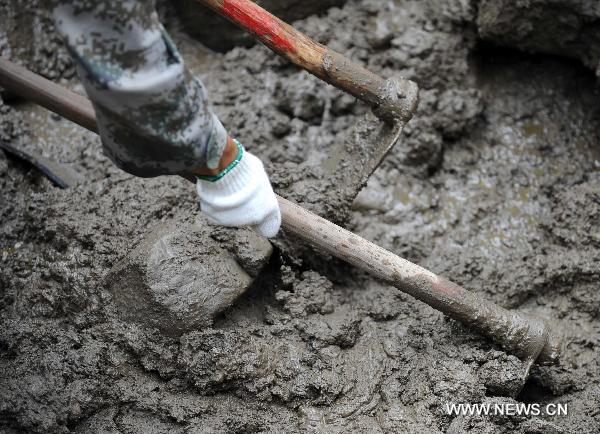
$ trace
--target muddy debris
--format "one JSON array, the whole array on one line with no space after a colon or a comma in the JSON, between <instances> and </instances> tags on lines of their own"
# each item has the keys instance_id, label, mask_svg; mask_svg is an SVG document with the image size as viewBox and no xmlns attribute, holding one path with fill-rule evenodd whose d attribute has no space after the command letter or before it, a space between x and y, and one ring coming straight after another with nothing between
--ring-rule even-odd
<instances>
[{"instance_id":1,"label":"muddy debris","mask_svg":"<svg viewBox=\"0 0 600 434\"><path fill-rule=\"evenodd\" d=\"M279 59L261 45L239 46L222 53L210 50L186 33L175 9L162 3L163 21L196 75L203 79L224 125L264 162L277 192L345 225L354 232L505 307L550 319L571 329L566 359L556 366L533 366L528 379L523 382L524 362L428 306L329 257L318 254L283 234L269 245L248 232L211 228L199 220L193 185L172 177L139 180L118 170L103 155L98 137L33 105L8 97L0 105L0 138L76 169L86 179L69 190L59 190L33 169L0 154L0 375L0 432L78 433L263 432L600 433L600 291L600 220L600 91L595 71L595 44L581 45L578 38L594 27L595 2L553 0L524 2L347 0L343 5L312 12L294 23L300 30L386 77L405 76L422 87L420 109L351 207L334 187L345 174L335 165L321 164L368 107ZM144 265L133 283L118 289L147 291L164 275L139 254L157 228L171 228L170 245L181 254L162 263L173 276L179 260L190 265L190 287L209 288L201 267L224 271L224 262L237 270L226 289L244 293L203 327L190 327L182 314L177 333L165 333L155 325L166 322L165 310L185 308L190 298L177 298L179 305L163 305L162 315L145 309L137 296L135 322L122 313L111 273L127 260ZM0 25L0 49L22 58L24 64L81 93L66 56L47 25L37 1L3 3L0 20L32 20L44 24ZM449 415L443 408L449 403L568 405L568 415ZM573 56L539 24L561 18L544 13L543 5L574 12L555 25L563 36L571 22L577 23ZM513 20L481 21L492 6L500 11L520 11ZM32 41L28 51L14 42ZM163 281L162 294L173 296Z\"/></svg>"}]
</instances>

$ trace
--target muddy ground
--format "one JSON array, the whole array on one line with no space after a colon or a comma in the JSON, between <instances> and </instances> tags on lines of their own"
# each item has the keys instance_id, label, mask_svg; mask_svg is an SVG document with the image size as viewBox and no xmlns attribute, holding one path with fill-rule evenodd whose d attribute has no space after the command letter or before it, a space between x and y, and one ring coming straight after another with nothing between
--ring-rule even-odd
<instances>
[{"instance_id":1,"label":"muddy ground","mask_svg":"<svg viewBox=\"0 0 600 434\"><path fill-rule=\"evenodd\" d=\"M476 1L349 1L343 6L295 23L301 30L386 76L402 75L420 83L421 107L404 135L349 209L345 209L324 180L319 195L303 181L313 178L323 152L343 135L366 107L280 60L259 45L215 54L184 33L173 10L162 10L166 23L193 71L204 80L224 124L266 163L276 191L342 223L357 233L504 306L553 318L573 336L560 366L535 367L519 394L524 364L461 325L394 289L281 235L269 262L246 293L211 325L174 337L127 320L115 309L108 271L158 225L192 220L197 213L193 187L176 178L136 179L114 168L102 154L98 138L63 119L6 95L0 110L0 134L4 140L41 153L77 170L85 179L76 187L60 191L33 169L0 153L0 431L5 432L147 433L220 432L377 432L600 433L600 216L600 89L595 72L572 58L518 51L518 41L504 49L478 37ZM449 416L443 411L445 403L568 403L568 416ZM56 39L40 37L27 65L81 92L65 54ZM18 51L1 37L2 54L17 55ZM40 18L41 35L52 27Z\"/></svg>"}]
</instances>

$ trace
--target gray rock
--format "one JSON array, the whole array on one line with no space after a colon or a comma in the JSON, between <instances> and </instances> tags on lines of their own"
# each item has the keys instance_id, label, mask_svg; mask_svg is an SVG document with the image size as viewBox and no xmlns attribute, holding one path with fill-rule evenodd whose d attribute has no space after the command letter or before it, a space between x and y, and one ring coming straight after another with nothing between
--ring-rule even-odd
<instances>
[{"instance_id":1,"label":"gray rock","mask_svg":"<svg viewBox=\"0 0 600 434\"><path fill-rule=\"evenodd\" d=\"M255 43L255 39L247 33L194 0L181 0L175 3L186 31L213 50L224 52L238 46L250 46ZM307 0L303 1L293 0L256 0L255 2L279 18L287 22L291 22L325 10L333 6L340 6L347 0Z\"/></svg>"},{"instance_id":2,"label":"gray rock","mask_svg":"<svg viewBox=\"0 0 600 434\"><path fill-rule=\"evenodd\" d=\"M509 0L482 0L479 5L477 23L479 32L482 37L504 45L514 46L523 50L548 53L577 58L600 75L600 5L597 1L581 0L535 0L520 2Z\"/></svg>"},{"instance_id":3,"label":"gray rock","mask_svg":"<svg viewBox=\"0 0 600 434\"><path fill-rule=\"evenodd\" d=\"M8 168L8 164L6 156L4 152L2 151L0 151L0 176L2 176L7 172Z\"/></svg>"},{"instance_id":4,"label":"gray rock","mask_svg":"<svg viewBox=\"0 0 600 434\"><path fill-rule=\"evenodd\" d=\"M160 226L148 234L137 247L128 253L109 272L107 280L118 313L123 319L159 329L166 334L176 336L190 330L209 325L217 314L222 312L247 290L260 270L266 265L272 253L271 244L250 230L232 230L227 242L221 242L210 236L213 228L201 219L194 223L172 222ZM238 263L236 257L245 258L245 262ZM227 250L233 245L237 246L235 251ZM242 267L250 265L248 271Z\"/></svg>"}]
</instances>

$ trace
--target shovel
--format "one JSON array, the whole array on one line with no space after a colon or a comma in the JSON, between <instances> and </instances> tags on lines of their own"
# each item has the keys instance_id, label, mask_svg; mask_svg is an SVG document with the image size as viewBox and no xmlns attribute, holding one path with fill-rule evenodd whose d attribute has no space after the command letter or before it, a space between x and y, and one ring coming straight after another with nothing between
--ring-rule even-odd
<instances>
[{"instance_id":1,"label":"shovel","mask_svg":"<svg viewBox=\"0 0 600 434\"><path fill-rule=\"evenodd\" d=\"M516 311L510 311L479 297L465 289L362 238L324 219L283 198L278 197L284 230L312 245L363 270L436 309L496 342L508 352L516 355L526 362L525 378L533 363L548 364L557 363L563 347L563 339L545 320ZM89 100L0 57L0 85L17 94L33 101L71 120L92 131L97 132L94 110Z\"/></svg>"},{"instance_id":2,"label":"shovel","mask_svg":"<svg viewBox=\"0 0 600 434\"><path fill-rule=\"evenodd\" d=\"M359 65L342 55L318 43L249 0L196 0L252 34L265 45L277 54L326 82L368 104L373 109L363 119L355 123L346 139L335 144L333 148L323 150L330 160L321 163L320 167L310 169L319 171L317 183L335 173L328 186L318 185L311 191L336 190L337 205L351 204L370 176L399 138L403 128L412 116L418 104L418 87L414 82L400 78L385 79ZM313 200L316 206L321 206L318 195Z\"/></svg>"}]
</instances>

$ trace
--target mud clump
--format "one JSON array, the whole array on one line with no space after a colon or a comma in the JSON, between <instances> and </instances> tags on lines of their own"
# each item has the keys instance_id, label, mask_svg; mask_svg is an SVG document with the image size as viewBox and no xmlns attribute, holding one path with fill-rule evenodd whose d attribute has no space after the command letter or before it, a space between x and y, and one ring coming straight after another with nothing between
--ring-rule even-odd
<instances>
[{"instance_id":1,"label":"mud clump","mask_svg":"<svg viewBox=\"0 0 600 434\"><path fill-rule=\"evenodd\" d=\"M579 59L600 77L600 9L596 3L585 0L538 0L526 2L516 2L508 0L481 0L478 5L477 25L479 33L483 38L505 45L513 46L528 51L550 53Z\"/></svg>"},{"instance_id":2,"label":"mud clump","mask_svg":"<svg viewBox=\"0 0 600 434\"><path fill-rule=\"evenodd\" d=\"M500 433L599 432L599 315L600 247L597 237L600 123L600 93L595 74L570 58L489 47L479 37L477 3L457 0L388 2L373 0L349 0L343 5L295 22L301 30L386 77L400 75L421 85L421 106L402 137L370 179L351 210L336 186L345 168L321 163L368 108L278 59L262 46L237 47L224 54L212 53L184 32L171 13L164 22L195 73L202 78L227 129L264 161L277 192L343 223L355 232L499 304L549 319L571 331L567 356L559 366L533 367L527 383L522 377L526 364L468 329L399 291L331 258L319 255L282 233L269 258L267 245L256 250L249 233L207 227L177 233L173 242L187 257L219 270L215 261L237 262L236 290L244 293L208 325L173 335L128 319L119 308L110 273L159 226L192 225L199 213L192 185L176 178L137 179L118 171L102 154L99 138L36 107L13 99L0 108L0 133L5 140L70 166L85 176L85 182L69 190L55 189L42 175L9 157L0 160L0 430L8 432L330 432L496 432ZM569 403L569 416L448 415L445 403ZM153 322L159 318L153 311L138 309ZM74 79L62 83L80 90Z\"/></svg>"},{"instance_id":3,"label":"mud clump","mask_svg":"<svg viewBox=\"0 0 600 434\"><path fill-rule=\"evenodd\" d=\"M244 235L231 240L240 254L242 264L238 263L233 255L211 237L212 226L204 220L193 224L178 222L170 222L153 230L130 252L113 267L107 277L107 283L121 318L159 329L164 333L177 336L189 331L210 325L215 317L226 309L246 291L254 279L243 269L243 262L249 262L250 273L254 276L258 275L271 256L272 248L268 241L248 230Z\"/></svg>"}]
</instances>

